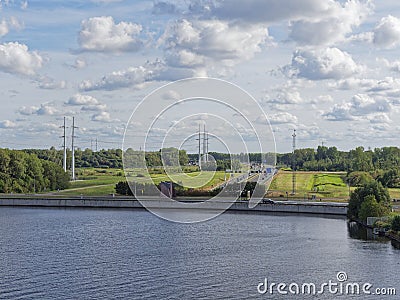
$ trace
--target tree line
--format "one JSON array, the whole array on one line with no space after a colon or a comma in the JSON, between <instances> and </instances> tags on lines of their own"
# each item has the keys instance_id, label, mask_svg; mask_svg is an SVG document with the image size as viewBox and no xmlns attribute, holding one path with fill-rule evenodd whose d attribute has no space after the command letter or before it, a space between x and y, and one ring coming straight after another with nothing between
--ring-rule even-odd
<instances>
[{"instance_id":1,"label":"tree line","mask_svg":"<svg viewBox=\"0 0 400 300\"><path fill-rule=\"evenodd\" d=\"M0 193L30 193L54 190L63 189L67 188L69 185L69 175L63 170L61 166L51 161L40 159L34 154L18 150L0 149Z\"/></svg>"},{"instance_id":2,"label":"tree line","mask_svg":"<svg viewBox=\"0 0 400 300\"><path fill-rule=\"evenodd\" d=\"M349 151L341 151L334 147L319 146L316 150L312 148L297 149L292 153L277 154L277 164L286 167L293 167L297 170L312 171L345 171L349 172L358 171L370 172L378 170L386 170L398 168L400 167L400 149L396 147L387 147L371 149L366 150L361 146Z\"/></svg>"}]
</instances>

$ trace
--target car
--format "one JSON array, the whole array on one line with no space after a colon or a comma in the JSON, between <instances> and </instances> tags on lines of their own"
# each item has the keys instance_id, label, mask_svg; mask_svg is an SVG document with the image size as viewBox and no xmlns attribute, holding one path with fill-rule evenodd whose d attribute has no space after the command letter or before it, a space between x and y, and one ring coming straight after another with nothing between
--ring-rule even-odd
<instances>
[{"instance_id":1,"label":"car","mask_svg":"<svg viewBox=\"0 0 400 300\"><path fill-rule=\"evenodd\" d=\"M267 204L275 204L275 203L272 199L266 198L265 197L262 201L262 203Z\"/></svg>"}]
</instances>

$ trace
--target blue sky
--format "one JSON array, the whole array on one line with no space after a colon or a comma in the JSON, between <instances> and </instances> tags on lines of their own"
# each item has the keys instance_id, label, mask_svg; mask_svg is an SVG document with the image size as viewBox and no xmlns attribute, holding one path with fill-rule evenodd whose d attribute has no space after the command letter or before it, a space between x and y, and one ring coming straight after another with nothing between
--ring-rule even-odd
<instances>
[{"instance_id":1,"label":"blue sky","mask_svg":"<svg viewBox=\"0 0 400 300\"><path fill-rule=\"evenodd\" d=\"M360 146L375 148L390 145L399 146L400 76L400 7L395 0L366 1L274 0L241 1L237 0L135 1L102 0L84 1L1 1L0 20L0 124L1 147L19 148L61 146L61 121L65 115L70 124L72 116L76 116L79 137L78 146L82 148L91 147L91 141L97 139L101 148L120 147L125 126L134 108L149 92L174 80L195 76L209 76L230 81L246 90L258 101L266 113L275 134L278 152L291 151L291 130L297 129L298 147L316 147L323 141L326 146L335 145L344 150ZM209 126L215 135L224 134ZM164 126L176 121L169 119Z\"/></svg>"}]
</instances>

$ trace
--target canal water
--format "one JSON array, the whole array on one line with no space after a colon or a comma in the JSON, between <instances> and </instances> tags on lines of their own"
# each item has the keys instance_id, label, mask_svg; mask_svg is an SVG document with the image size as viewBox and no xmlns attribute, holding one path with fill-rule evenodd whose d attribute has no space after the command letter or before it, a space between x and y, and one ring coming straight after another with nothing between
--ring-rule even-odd
<instances>
[{"instance_id":1,"label":"canal water","mask_svg":"<svg viewBox=\"0 0 400 300\"><path fill-rule=\"evenodd\" d=\"M367 240L373 237L341 218L329 218L300 215L263 215L226 213L210 221L197 224L177 224L160 219L143 210L57 209L7 208L1 207L0 215L0 299L286 299L288 295L281 295L276 289L260 295L266 283L281 283L292 284L292 292L296 293L295 284L301 287L302 283L315 283L317 287L326 282L356 282L360 284L369 283L373 286L369 291L374 292L376 288L397 288L397 296L382 296L381 299L398 299L400 294L400 252L385 239ZM376 295L351 296L342 294L339 299L377 299ZM332 299L337 295L325 290L318 299ZM304 299L312 296L299 295L294 296L289 292L290 298ZM340 272L341 279L336 278Z\"/></svg>"}]
</instances>

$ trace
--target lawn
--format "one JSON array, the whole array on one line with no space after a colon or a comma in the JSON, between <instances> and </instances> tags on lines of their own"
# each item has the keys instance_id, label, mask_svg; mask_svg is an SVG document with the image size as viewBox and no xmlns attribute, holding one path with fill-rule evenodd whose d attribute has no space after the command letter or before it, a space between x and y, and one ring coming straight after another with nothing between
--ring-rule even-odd
<instances>
[{"instance_id":1,"label":"lawn","mask_svg":"<svg viewBox=\"0 0 400 300\"><path fill-rule=\"evenodd\" d=\"M292 172L288 171L280 171L274 178L269 188L268 197L286 198L286 191L289 198L311 198L312 194L318 199L329 200L327 199L346 200L349 198L349 188L343 180L345 173L327 172L296 172L296 194L291 196L292 188ZM115 193L115 185L120 181L126 180L123 170L117 169L81 168L83 169L77 169L77 181L71 182L71 187L67 190L61 191L56 194L65 195L77 195L96 196L107 195ZM211 189L216 187L224 182L225 176L225 172L198 172L198 171L173 175L170 178L159 170L153 170L155 174L149 176L137 175L142 173L138 170L131 170L131 176L138 182L148 182L153 181L156 185L163 181L172 181L185 186L199 186L203 189ZM392 198L400 199L400 189L388 189ZM356 187L351 187L352 192Z\"/></svg>"},{"instance_id":2,"label":"lawn","mask_svg":"<svg viewBox=\"0 0 400 300\"><path fill-rule=\"evenodd\" d=\"M63 195L75 195L96 196L107 195L115 193L115 186L118 182L126 180L123 170L118 169L81 168L83 169L77 169L77 176L78 180L71 182L71 187L56 194ZM169 177L165 174L153 174L145 176L138 170L131 170L129 176L138 182L147 183L153 182L158 185L161 181L173 181L184 186L195 187L200 187L203 189L211 189L216 187L223 183L225 178L225 172L195 172L176 174Z\"/></svg>"},{"instance_id":3,"label":"lawn","mask_svg":"<svg viewBox=\"0 0 400 300\"><path fill-rule=\"evenodd\" d=\"M292 172L286 171L280 171L275 177L270 186L269 191L270 196L282 197L286 197L286 191L289 197L302 198L310 198L312 194L317 198L348 198L348 186L344 183L342 178L345 173L331 173L327 172L323 173L319 172L296 172L296 195L290 195L292 191Z\"/></svg>"}]
</instances>

